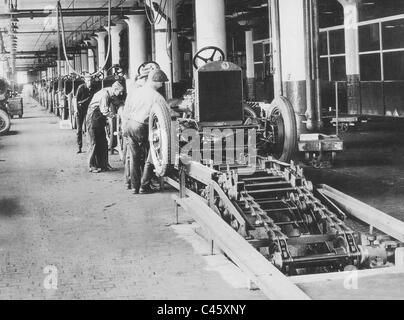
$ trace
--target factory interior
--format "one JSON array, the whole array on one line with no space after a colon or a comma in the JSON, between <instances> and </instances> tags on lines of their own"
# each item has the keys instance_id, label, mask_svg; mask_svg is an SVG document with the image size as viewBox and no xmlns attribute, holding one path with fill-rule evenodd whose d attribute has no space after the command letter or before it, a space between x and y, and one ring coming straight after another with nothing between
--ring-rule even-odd
<instances>
[{"instance_id":1,"label":"factory interior","mask_svg":"<svg viewBox=\"0 0 404 320\"><path fill-rule=\"evenodd\" d=\"M0 2L0 300L9 300L343 300L404 300L404 67L404 0L5 0Z\"/></svg>"}]
</instances>

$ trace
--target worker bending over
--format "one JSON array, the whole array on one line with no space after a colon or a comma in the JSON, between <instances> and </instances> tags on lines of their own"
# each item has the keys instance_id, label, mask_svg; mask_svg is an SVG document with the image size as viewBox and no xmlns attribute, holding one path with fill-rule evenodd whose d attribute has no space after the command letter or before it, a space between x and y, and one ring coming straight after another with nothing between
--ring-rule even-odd
<instances>
[{"instance_id":1,"label":"worker bending over","mask_svg":"<svg viewBox=\"0 0 404 320\"><path fill-rule=\"evenodd\" d=\"M128 97L125 104L123 112L123 133L128 139L128 146L129 160L124 164L130 166L129 170L130 178L131 188L135 194L152 192L151 181L153 171L153 167L150 153L149 151L145 165L143 169L141 159L148 144L148 126L149 116L153 105L157 104L163 107L168 107L164 98L157 90L163 86L164 82L168 81L167 75L160 69L150 71L147 80L143 86L134 90ZM141 176L142 168L144 174Z\"/></svg>"},{"instance_id":2,"label":"worker bending over","mask_svg":"<svg viewBox=\"0 0 404 320\"><path fill-rule=\"evenodd\" d=\"M111 168L108 162L108 142L106 136L106 132L105 128L107 123L107 118L112 118L116 116L114 112L115 108L113 104L117 99L113 98L123 94L124 88L117 80L111 87L104 88L95 94L89 106L86 121L90 140L89 163L90 172L95 173L103 171L109 171Z\"/></svg>"}]
</instances>

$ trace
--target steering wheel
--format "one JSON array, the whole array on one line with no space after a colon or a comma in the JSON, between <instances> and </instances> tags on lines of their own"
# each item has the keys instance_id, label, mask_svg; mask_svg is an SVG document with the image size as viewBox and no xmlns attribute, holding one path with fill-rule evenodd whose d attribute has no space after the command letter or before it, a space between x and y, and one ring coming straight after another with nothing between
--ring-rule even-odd
<instances>
[{"instance_id":1,"label":"steering wheel","mask_svg":"<svg viewBox=\"0 0 404 320\"><path fill-rule=\"evenodd\" d=\"M138 75L140 75L142 73L149 72L153 70L160 69L160 65L157 62L153 61L147 61L143 63L138 67Z\"/></svg>"},{"instance_id":2,"label":"steering wheel","mask_svg":"<svg viewBox=\"0 0 404 320\"><path fill-rule=\"evenodd\" d=\"M105 76L103 72L99 72L98 74L93 75L93 79L96 81L101 81L103 80Z\"/></svg>"},{"instance_id":3,"label":"steering wheel","mask_svg":"<svg viewBox=\"0 0 404 320\"><path fill-rule=\"evenodd\" d=\"M113 65L108 71L113 70L112 74L115 76L124 77L125 75L124 71L122 67L119 66L121 65L115 64L117 65Z\"/></svg>"},{"instance_id":4,"label":"steering wheel","mask_svg":"<svg viewBox=\"0 0 404 320\"><path fill-rule=\"evenodd\" d=\"M222 49L219 48L214 46L208 46L199 50L195 55L192 62L195 69L199 68L198 64L198 60L202 60L206 65L209 62L220 61L224 61L225 59L225 55Z\"/></svg>"}]
</instances>

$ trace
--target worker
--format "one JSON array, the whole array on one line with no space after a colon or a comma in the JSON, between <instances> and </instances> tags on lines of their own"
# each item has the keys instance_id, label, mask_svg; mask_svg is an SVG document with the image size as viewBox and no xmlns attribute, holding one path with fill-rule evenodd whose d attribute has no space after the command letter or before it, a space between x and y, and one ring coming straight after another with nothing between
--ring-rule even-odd
<instances>
[{"instance_id":1,"label":"worker","mask_svg":"<svg viewBox=\"0 0 404 320\"><path fill-rule=\"evenodd\" d=\"M84 77L84 83L79 86L77 90L76 98L75 111L75 115L77 123L77 139L78 149L77 153L82 153L82 146L83 124L86 118L88 107L95 93L94 88L92 85L92 79L89 75Z\"/></svg>"},{"instance_id":2,"label":"worker","mask_svg":"<svg viewBox=\"0 0 404 320\"><path fill-rule=\"evenodd\" d=\"M103 171L109 171L112 169L108 162L108 142L106 136L106 130L107 118L115 118L115 112L114 114L115 106L112 104L118 99L113 99L123 94L124 88L122 84L117 81L112 84L112 87L102 89L94 95L89 106L86 121L90 140L89 163L90 172L95 173Z\"/></svg>"},{"instance_id":3,"label":"worker","mask_svg":"<svg viewBox=\"0 0 404 320\"><path fill-rule=\"evenodd\" d=\"M153 62L145 63L139 68L139 74L134 78L134 83L130 85L130 89L128 91L127 101L131 101L133 93L137 93L135 89L142 87L146 82L148 78L149 73L154 70L160 69L159 65ZM127 133L123 133L123 152L125 179L125 185L128 190L132 189L131 176L131 172L133 172L134 168L131 164L133 161L131 154L131 152L128 152L129 147L129 143L132 139L125 134ZM146 144L142 144L142 150L143 152L137 165L139 167L143 170L146 156L147 156L148 148L147 142ZM122 121L124 121L123 117L121 116Z\"/></svg>"},{"instance_id":4,"label":"worker","mask_svg":"<svg viewBox=\"0 0 404 320\"><path fill-rule=\"evenodd\" d=\"M129 95L125 103L123 114L123 133L128 137L129 161L130 168L126 171L130 173L130 184L134 194L143 193L149 193L153 191L151 184L151 180L153 172L153 167L149 151L144 169L142 163L141 159L148 142L148 124L150 112L153 105L157 104L168 108L167 104L163 96L157 90L163 86L164 82L168 81L167 75L161 69L151 70L148 75L147 80L143 86L138 88ZM144 174L141 176L142 168Z\"/></svg>"}]
</instances>

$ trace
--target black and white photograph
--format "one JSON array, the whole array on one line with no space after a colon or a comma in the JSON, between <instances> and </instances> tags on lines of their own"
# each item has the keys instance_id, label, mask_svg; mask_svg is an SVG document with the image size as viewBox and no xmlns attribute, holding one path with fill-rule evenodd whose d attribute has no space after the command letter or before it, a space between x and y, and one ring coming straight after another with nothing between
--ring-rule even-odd
<instances>
[{"instance_id":1,"label":"black and white photograph","mask_svg":"<svg viewBox=\"0 0 404 320\"><path fill-rule=\"evenodd\" d=\"M268 312L268 300L404 300L404 0L0 0L0 300L82 301L121 300L136 302L146 313L142 319L245 319L255 312Z\"/></svg>"}]
</instances>

